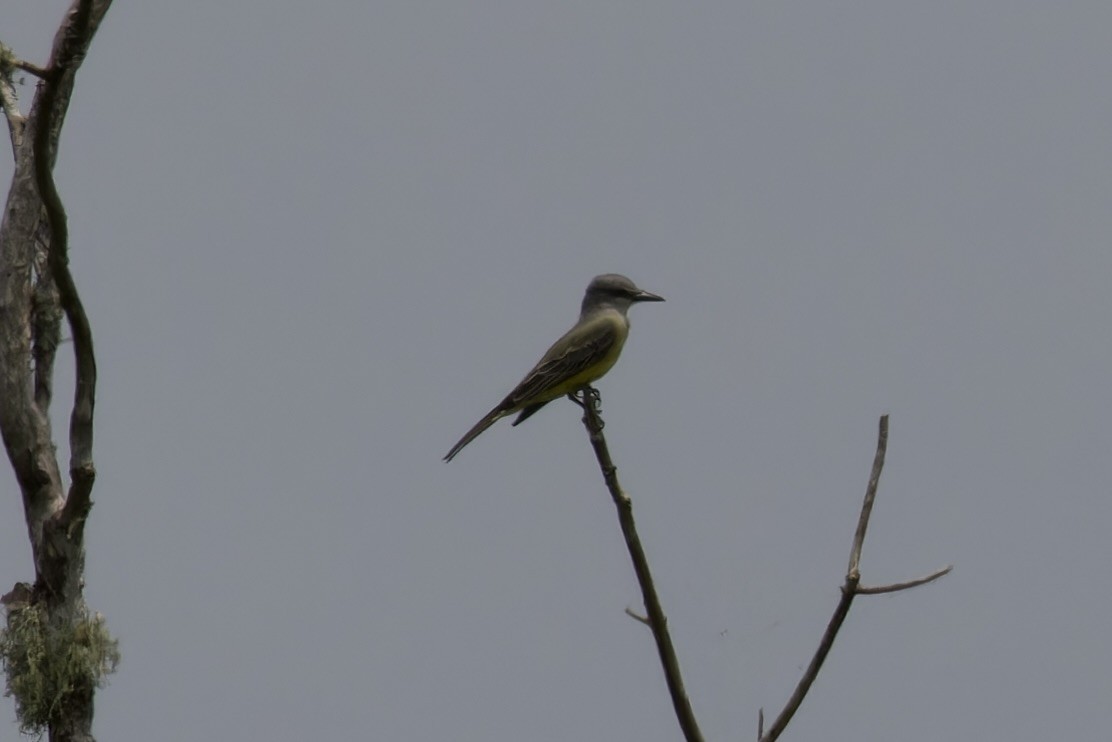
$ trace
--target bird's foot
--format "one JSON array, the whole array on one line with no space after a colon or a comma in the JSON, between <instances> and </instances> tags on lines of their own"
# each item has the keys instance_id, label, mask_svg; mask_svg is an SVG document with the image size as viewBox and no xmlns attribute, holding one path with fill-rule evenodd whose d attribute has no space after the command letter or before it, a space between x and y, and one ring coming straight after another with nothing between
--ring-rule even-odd
<instances>
[{"instance_id":1,"label":"bird's foot","mask_svg":"<svg viewBox=\"0 0 1112 742\"><path fill-rule=\"evenodd\" d=\"M568 398L583 409L587 418L593 417L598 423L599 431L605 425L601 418L601 396L597 389L589 385L579 390L572 392L567 395Z\"/></svg>"}]
</instances>

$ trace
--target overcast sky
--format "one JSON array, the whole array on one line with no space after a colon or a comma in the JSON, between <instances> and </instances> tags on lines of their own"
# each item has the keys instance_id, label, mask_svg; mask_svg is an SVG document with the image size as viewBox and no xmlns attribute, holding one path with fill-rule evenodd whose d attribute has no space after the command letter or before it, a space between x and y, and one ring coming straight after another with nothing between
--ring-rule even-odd
<instances>
[{"instance_id":1,"label":"overcast sky","mask_svg":"<svg viewBox=\"0 0 1112 742\"><path fill-rule=\"evenodd\" d=\"M641 605L634 575L576 408L561 400L517 428L501 422L446 465L439 459L573 321L590 277L616 270L668 301L635 307L624 357L600 385L610 446L631 497L697 715L709 740L753 738L759 709L779 710L813 651L838 597L882 412L891 414L889 457L863 559L865 583L898 582L953 562L954 574L910 593L860 599L786 738L878 741L1107 739L1112 677L1110 566L1112 233L1112 3L1038 0L905 2L286 2L117 2L81 70L59 153L58 183L69 212L74 273L93 324L99 363L95 505L88 528L87 598L121 640L123 665L97 699L96 733L101 741L290 740L662 741L680 739L649 632L622 612ZM66 1L2 0L0 38L24 58L43 64ZM33 576L18 490L10 472L0 477L0 592ZM0 705L0 738L15 737L14 707Z\"/></svg>"}]
</instances>

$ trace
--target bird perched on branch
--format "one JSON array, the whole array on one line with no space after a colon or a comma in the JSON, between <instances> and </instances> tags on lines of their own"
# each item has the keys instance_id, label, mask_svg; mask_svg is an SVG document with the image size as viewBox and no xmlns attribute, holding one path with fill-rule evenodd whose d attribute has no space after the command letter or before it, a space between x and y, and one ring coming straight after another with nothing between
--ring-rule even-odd
<instances>
[{"instance_id":1,"label":"bird perched on branch","mask_svg":"<svg viewBox=\"0 0 1112 742\"><path fill-rule=\"evenodd\" d=\"M628 309L635 303L647 301L665 301L662 297L638 288L630 279L618 274L604 274L594 278L586 289L578 323L552 345L536 365L511 392L460 439L443 459L449 461L474 439L500 418L519 413L513 425L518 425L552 400L580 390L605 374L616 363L629 331Z\"/></svg>"}]
</instances>

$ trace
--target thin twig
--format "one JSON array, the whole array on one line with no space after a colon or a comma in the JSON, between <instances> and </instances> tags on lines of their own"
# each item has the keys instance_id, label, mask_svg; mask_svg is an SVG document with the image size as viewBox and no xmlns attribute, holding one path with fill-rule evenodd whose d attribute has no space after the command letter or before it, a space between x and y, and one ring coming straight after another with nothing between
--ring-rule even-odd
<instances>
[{"instance_id":1,"label":"thin twig","mask_svg":"<svg viewBox=\"0 0 1112 742\"><path fill-rule=\"evenodd\" d=\"M839 601L808 667L785 706L765 735L761 737L760 742L774 742L782 733L798 709L816 678L833 645L834 640L850 609L859 579L858 571L861 551L885 456L888 434L888 416L884 415L880 418L877 448L851 552L850 564Z\"/></svg>"},{"instance_id":2,"label":"thin twig","mask_svg":"<svg viewBox=\"0 0 1112 742\"><path fill-rule=\"evenodd\" d=\"M648 617L638 614L627 606L624 610L627 616L651 628L651 623Z\"/></svg>"},{"instance_id":3,"label":"thin twig","mask_svg":"<svg viewBox=\"0 0 1112 742\"><path fill-rule=\"evenodd\" d=\"M792 695L765 735L761 737L760 742L774 742L782 733L802 703L821 668L832 647L835 638L847 615L855 594L854 591L843 586L841 598L825 630L817 650Z\"/></svg>"},{"instance_id":4,"label":"thin twig","mask_svg":"<svg viewBox=\"0 0 1112 742\"><path fill-rule=\"evenodd\" d=\"M879 422L878 442L873 464L852 547L847 575L852 577L855 587L860 577L859 566L864 541L885 459L888 436L888 415L882 415Z\"/></svg>"},{"instance_id":5,"label":"thin twig","mask_svg":"<svg viewBox=\"0 0 1112 742\"><path fill-rule=\"evenodd\" d=\"M8 68L21 70L41 79L45 79L47 72L45 69L25 60L18 58L10 48L0 44L0 74L8 75Z\"/></svg>"},{"instance_id":6,"label":"thin twig","mask_svg":"<svg viewBox=\"0 0 1112 742\"><path fill-rule=\"evenodd\" d=\"M47 70L32 63L19 59L15 58L11 60L11 65L14 67L29 73L41 79L45 79L47 76Z\"/></svg>"},{"instance_id":7,"label":"thin twig","mask_svg":"<svg viewBox=\"0 0 1112 742\"><path fill-rule=\"evenodd\" d=\"M634 523L631 500L621 487L602 430L604 425L599 412L600 398L596 389L588 386L583 391L582 406L585 412L583 420L607 486L617 510L620 524L642 592L649 624L655 640L679 725L688 742L700 742L703 738L697 723L683 683L678 661L667 626L667 620L660 603L643 548Z\"/></svg>"},{"instance_id":8,"label":"thin twig","mask_svg":"<svg viewBox=\"0 0 1112 742\"><path fill-rule=\"evenodd\" d=\"M909 589L932 582L950 573L953 569L953 565L949 565L928 575L919 578L904 582L880 586L863 586L859 585L855 591L859 594L868 594L873 595L891 593Z\"/></svg>"},{"instance_id":9,"label":"thin twig","mask_svg":"<svg viewBox=\"0 0 1112 742\"><path fill-rule=\"evenodd\" d=\"M818 674L848 613L854 598L859 594L876 594L907 589L938 579L951 571L951 565L923 578L902 583L874 588L861 588L860 583L860 562L862 549L884 464L888 438L888 415L883 415L879 419L877 448L854 538L848 567L840 598L812 659L788 702L766 734L759 735L759 742L774 742L782 733L798 709ZM759 723L763 724L763 709L759 715Z\"/></svg>"}]
</instances>

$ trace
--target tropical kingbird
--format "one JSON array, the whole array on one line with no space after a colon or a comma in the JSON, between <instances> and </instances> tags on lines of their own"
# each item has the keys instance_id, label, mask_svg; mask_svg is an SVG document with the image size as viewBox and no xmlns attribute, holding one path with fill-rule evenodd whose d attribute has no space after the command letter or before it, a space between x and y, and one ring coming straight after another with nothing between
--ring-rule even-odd
<instances>
[{"instance_id":1,"label":"tropical kingbird","mask_svg":"<svg viewBox=\"0 0 1112 742\"><path fill-rule=\"evenodd\" d=\"M552 400L581 389L602 376L612 367L618 358L629 331L628 310L633 303L645 301L665 301L661 296L639 289L630 279L618 274L604 274L594 278L585 291L578 323L552 345L536 365L508 395L461 438L443 459L449 462L462 449L496 421L511 414L520 413L512 425L518 425Z\"/></svg>"}]
</instances>

